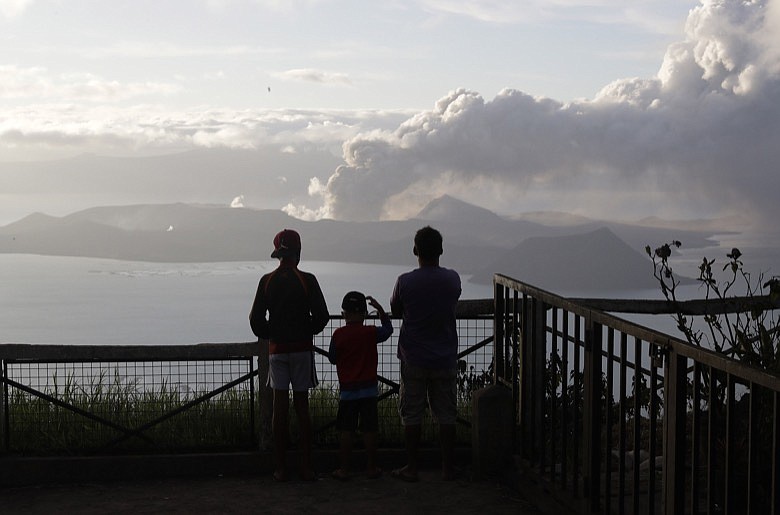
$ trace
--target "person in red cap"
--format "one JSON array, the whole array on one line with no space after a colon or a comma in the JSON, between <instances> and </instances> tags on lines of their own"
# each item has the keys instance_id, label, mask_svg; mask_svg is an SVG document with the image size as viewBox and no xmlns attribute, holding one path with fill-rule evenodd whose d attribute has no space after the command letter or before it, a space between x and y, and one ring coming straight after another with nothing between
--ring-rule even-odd
<instances>
[{"instance_id":1,"label":"person in red cap","mask_svg":"<svg viewBox=\"0 0 780 515\"><path fill-rule=\"evenodd\" d=\"M267 340L269 347L269 385L273 390L273 405L272 428L274 444L274 479L278 481L289 481L286 463L286 452L289 427L289 387L293 389L293 402L299 426L301 450L301 463L300 480L316 480L311 461L312 432L307 391L318 384L314 362L313 337L322 331L329 322L329 312L316 276L298 269L301 250L300 235L295 231L286 228L275 236L272 257L281 260L277 269L261 277L250 315L250 323L253 333L261 340Z\"/></svg>"}]
</instances>

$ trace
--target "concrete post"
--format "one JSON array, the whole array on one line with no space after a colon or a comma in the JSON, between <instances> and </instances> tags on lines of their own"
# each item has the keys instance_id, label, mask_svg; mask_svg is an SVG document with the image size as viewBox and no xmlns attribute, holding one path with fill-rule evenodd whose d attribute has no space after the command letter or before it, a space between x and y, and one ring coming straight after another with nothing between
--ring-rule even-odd
<instances>
[{"instance_id":1,"label":"concrete post","mask_svg":"<svg viewBox=\"0 0 780 515\"><path fill-rule=\"evenodd\" d=\"M472 400L472 466L477 477L483 477L493 475L512 465L512 446L513 424L512 393L510 389L502 385L493 385L484 388L475 393Z\"/></svg>"}]
</instances>

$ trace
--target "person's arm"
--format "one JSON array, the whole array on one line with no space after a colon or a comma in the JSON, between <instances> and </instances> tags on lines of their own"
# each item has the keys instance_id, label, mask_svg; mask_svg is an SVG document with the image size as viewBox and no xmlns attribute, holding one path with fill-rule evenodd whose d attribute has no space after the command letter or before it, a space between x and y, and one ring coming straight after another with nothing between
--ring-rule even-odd
<instances>
[{"instance_id":1,"label":"person's arm","mask_svg":"<svg viewBox=\"0 0 780 515\"><path fill-rule=\"evenodd\" d=\"M330 363L336 365L337 363L337 348L335 343L335 339L331 336L328 353L328 358Z\"/></svg>"},{"instance_id":2,"label":"person's arm","mask_svg":"<svg viewBox=\"0 0 780 515\"><path fill-rule=\"evenodd\" d=\"M367 296L366 299L371 306L376 309L380 317L381 326L377 328L376 335L376 343L380 343L385 341L393 334L393 328L391 319L378 302L372 296Z\"/></svg>"},{"instance_id":3,"label":"person's arm","mask_svg":"<svg viewBox=\"0 0 780 515\"><path fill-rule=\"evenodd\" d=\"M393 317L397 318L401 318L403 314L403 304L401 300L400 291L400 278L396 281L391 297L390 302L390 306L391 312Z\"/></svg>"},{"instance_id":4,"label":"person's arm","mask_svg":"<svg viewBox=\"0 0 780 515\"><path fill-rule=\"evenodd\" d=\"M330 316L324 296L316 278L312 273L308 275L310 282L309 299L311 319L311 330L313 335L320 334L330 321Z\"/></svg>"},{"instance_id":5,"label":"person's arm","mask_svg":"<svg viewBox=\"0 0 780 515\"><path fill-rule=\"evenodd\" d=\"M264 295L265 287L263 280L261 278L249 316L250 326L255 336L261 339L269 339L269 326L267 318L266 319L267 308L266 300Z\"/></svg>"}]
</instances>

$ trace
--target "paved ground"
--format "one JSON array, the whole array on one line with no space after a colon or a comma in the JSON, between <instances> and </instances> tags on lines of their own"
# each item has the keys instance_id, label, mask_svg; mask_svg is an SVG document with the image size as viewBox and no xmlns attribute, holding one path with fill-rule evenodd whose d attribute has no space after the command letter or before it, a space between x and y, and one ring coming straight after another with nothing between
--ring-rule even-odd
<instances>
[{"instance_id":1,"label":"paved ground","mask_svg":"<svg viewBox=\"0 0 780 515\"><path fill-rule=\"evenodd\" d=\"M55 485L0 488L0 511L4 514L49 514L56 513L79 514L234 513L263 512L277 514L379 513L386 514L484 513L525 515L558 512L539 508L517 488L510 487L503 481L473 481L466 478L449 482L441 481L437 470L424 470L419 483L406 483L386 475L374 481L355 476L345 483L326 476L314 482L275 483L270 475L152 480L131 480Z\"/></svg>"},{"instance_id":2,"label":"paved ground","mask_svg":"<svg viewBox=\"0 0 780 515\"><path fill-rule=\"evenodd\" d=\"M509 465L492 479L474 479L468 448L456 453L456 463L461 464L456 481L441 481L440 458L437 449L428 449L420 455L422 468L419 483L408 483L392 477L386 472L379 479L371 480L357 474L344 482L331 478L329 472L338 462L336 451L317 451L312 458L317 471L324 471L315 482L292 481L284 483L274 482L271 475L270 454L261 452L212 454L92 457L0 458L0 511L3 515L18 514L77 514L238 513L304 514L309 515L336 513L397 514L462 514L475 513L529 515L571 513L555 500L531 475L523 475L521 467ZM383 450L377 458L386 471L405 463L405 454L396 450ZM295 472L298 459L293 451L288 457L290 470ZM362 454L356 453L354 464L362 463Z\"/></svg>"}]
</instances>

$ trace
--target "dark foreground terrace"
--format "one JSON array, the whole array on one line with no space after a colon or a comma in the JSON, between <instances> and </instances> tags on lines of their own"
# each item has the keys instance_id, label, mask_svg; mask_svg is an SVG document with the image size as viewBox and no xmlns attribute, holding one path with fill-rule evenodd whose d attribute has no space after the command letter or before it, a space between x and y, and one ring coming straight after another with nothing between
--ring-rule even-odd
<instances>
[{"instance_id":1,"label":"dark foreground terrace","mask_svg":"<svg viewBox=\"0 0 780 515\"><path fill-rule=\"evenodd\" d=\"M321 473L315 482L292 481L284 483L274 483L269 469L241 470L250 462L234 463L235 469L221 473L216 469L191 475L144 479L141 473L134 479L92 479L73 482L46 483L0 488L0 511L5 514L40 514L63 513L96 514L183 513L251 513L294 514L366 513L389 514L482 513L523 515L568 513L566 509L548 496L530 479L514 474L479 479L473 478L471 468L461 455L461 474L455 481L443 482L431 454L418 483L407 483L391 478L386 472L380 479L370 480L358 475L345 482L333 479L326 473ZM330 453L317 452L318 470L329 471L337 457ZM381 458L384 467L399 466L403 463L403 454L383 452Z\"/></svg>"}]
</instances>

